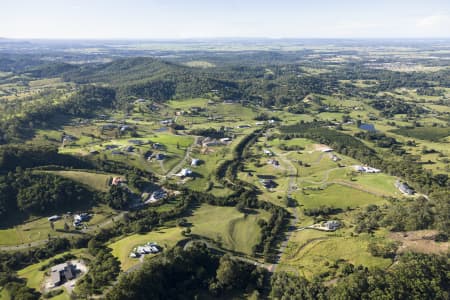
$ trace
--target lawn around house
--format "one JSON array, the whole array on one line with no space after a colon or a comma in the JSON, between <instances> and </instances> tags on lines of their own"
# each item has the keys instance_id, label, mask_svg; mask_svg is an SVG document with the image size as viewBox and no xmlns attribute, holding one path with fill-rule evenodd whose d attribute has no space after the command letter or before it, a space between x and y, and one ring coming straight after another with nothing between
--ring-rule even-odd
<instances>
[{"instance_id":1,"label":"lawn around house","mask_svg":"<svg viewBox=\"0 0 450 300\"><path fill-rule=\"evenodd\" d=\"M112 254L120 261L122 270L125 271L136 265L140 262L138 258L130 258L130 254L133 249L138 246L143 245L149 242L156 242L159 246L163 247L163 252L170 248L174 247L178 242L184 238L182 234L181 235L182 228L176 227L166 228L144 234L135 234L125 237L114 242L107 246L112 249Z\"/></svg>"},{"instance_id":2,"label":"lawn around house","mask_svg":"<svg viewBox=\"0 0 450 300\"><path fill-rule=\"evenodd\" d=\"M45 273L49 268L41 271L40 268L48 263L53 260L61 257L67 254L72 254L76 256L82 255L86 253L85 249L78 249L70 251L61 253L50 258L29 266L17 272L18 276L27 280L27 286L36 290L39 291L43 282L45 275Z\"/></svg>"}]
</instances>

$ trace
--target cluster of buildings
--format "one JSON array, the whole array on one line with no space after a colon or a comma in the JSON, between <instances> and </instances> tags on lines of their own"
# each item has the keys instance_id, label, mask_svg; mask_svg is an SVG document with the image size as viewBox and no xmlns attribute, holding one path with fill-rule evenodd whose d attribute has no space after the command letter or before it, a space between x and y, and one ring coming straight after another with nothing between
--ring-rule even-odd
<instances>
[{"instance_id":1,"label":"cluster of buildings","mask_svg":"<svg viewBox=\"0 0 450 300\"><path fill-rule=\"evenodd\" d=\"M211 147L218 146L227 145L232 141L231 138L226 137L224 138L218 139L207 137L204 138L200 140L202 147Z\"/></svg>"},{"instance_id":2,"label":"cluster of buildings","mask_svg":"<svg viewBox=\"0 0 450 300\"><path fill-rule=\"evenodd\" d=\"M134 248L130 255L131 258L137 258L143 255L150 254L155 254L161 252L161 249L156 242L150 242L146 244L135 248Z\"/></svg>"},{"instance_id":3,"label":"cluster of buildings","mask_svg":"<svg viewBox=\"0 0 450 300\"><path fill-rule=\"evenodd\" d=\"M145 202L146 204L150 203L154 203L159 201L167 197L167 192L165 190L161 189L152 193L149 199Z\"/></svg>"},{"instance_id":4,"label":"cluster of buildings","mask_svg":"<svg viewBox=\"0 0 450 300\"><path fill-rule=\"evenodd\" d=\"M76 227L82 225L82 223L90 220L91 216L87 213L83 213L79 214L75 214L73 217L73 226Z\"/></svg>"},{"instance_id":5,"label":"cluster of buildings","mask_svg":"<svg viewBox=\"0 0 450 300\"><path fill-rule=\"evenodd\" d=\"M331 220L324 222L322 225L329 231L334 231L340 228L341 227L341 223L339 221L335 220Z\"/></svg>"},{"instance_id":6,"label":"cluster of buildings","mask_svg":"<svg viewBox=\"0 0 450 300\"><path fill-rule=\"evenodd\" d=\"M354 168L357 172L366 173L380 173L381 171L381 170L367 166L363 166L358 165L354 166Z\"/></svg>"}]
</instances>

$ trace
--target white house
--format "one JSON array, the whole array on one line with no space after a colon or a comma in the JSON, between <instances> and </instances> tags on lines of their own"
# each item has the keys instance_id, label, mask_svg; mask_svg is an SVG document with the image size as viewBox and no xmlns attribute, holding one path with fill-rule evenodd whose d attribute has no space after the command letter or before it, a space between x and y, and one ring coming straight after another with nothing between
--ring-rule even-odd
<instances>
[{"instance_id":1,"label":"white house","mask_svg":"<svg viewBox=\"0 0 450 300\"><path fill-rule=\"evenodd\" d=\"M178 176L182 177L186 177L192 175L192 170L185 168L181 170L178 174Z\"/></svg>"}]
</instances>

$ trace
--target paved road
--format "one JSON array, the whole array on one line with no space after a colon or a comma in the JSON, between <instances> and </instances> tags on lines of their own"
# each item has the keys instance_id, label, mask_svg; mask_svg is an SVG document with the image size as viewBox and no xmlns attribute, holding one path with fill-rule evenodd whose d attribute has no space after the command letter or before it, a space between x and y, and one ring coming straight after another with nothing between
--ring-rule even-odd
<instances>
[{"instance_id":1,"label":"paved road","mask_svg":"<svg viewBox=\"0 0 450 300\"><path fill-rule=\"evenodd\" d=\"M270 272L275 272L277 267L280 262L281 258L285 251L292 233L294 232L299 219L298 218L298 211L296 206L292 210L294 218L290 222L288 230L286 233L285 240L281 243L279 248L277 252L276 260L273 265L270 266L269 269ZM283 154L279 154L275 153L283 163L287 166L287 170L289 174L289 179L286 197L290 198L292 197L292 193L295 189L297 174L297 169L290 160L286 157L287 153Z\"/></svg>"},{"instance_id":2,"label":"paved road","mask_svg":"<svg viewBox=\"0 0 450 300\"><path fill-rule=\"evenodd\" d=\"M168 172L167 171L166 177L171 177L173 176L180 171L185 163L190 157L190 155L194 146L198 143L199 136L196 136L194 141L192 145L191 146L187 148L184 158L175 166Z\"/></svg>"}]
</instances>

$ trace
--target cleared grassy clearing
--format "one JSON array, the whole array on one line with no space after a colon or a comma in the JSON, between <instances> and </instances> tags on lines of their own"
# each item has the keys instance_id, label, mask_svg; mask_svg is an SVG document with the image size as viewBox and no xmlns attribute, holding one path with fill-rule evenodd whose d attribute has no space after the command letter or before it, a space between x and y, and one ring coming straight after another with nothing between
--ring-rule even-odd
<instances>
[{"instance_id":1,"label":"cleared grassy clearing","mask_svg":"<svg viewBox=\"0 0 450 300\"><path fill-rule=\"evenodd\" d=\"M116 174L105 174L88 172L80 171L43 171L45 172L56 175L64 177L80 183L89 187L95 190L103 192L107 192L109 189L109 182L111 178L117 176Z\"/></svg>"},{"instance_id":2,"label":"cleared grassy clearing","mask_svg":"<svg viewBox=\"0 0 450 300\"><path fill-rule=\"evenodd\" d=\"M369 268L378 267L384 268L389 266L391 263L390 259L386 259L374 257L367 251L367 247L370 240L367 236L355 237L322 237L318 236L300 244L291 244L290 246L296 252L293 258L283 260L282 268L288 266L290 270L295 269L299 274L308 278L330 271L330 267L338 260L343 260L354 265L362 265Z\"/></svg>"},{"instance_id":3,"label":"cleared grassy clearing","mask_svg":"<svg viewBox=\"0 0 450 300\"><path fill-rule=\"evenodd\" d=\"M188 217L188 221L193 224L191 229L193 234L206 237L213 240L222 246L223 248L251 255L253 246L259 242L260 238L260 228L257 224L258 219L263 219L267 220L270 216L268 212L258 210L246 215L238 211L232 207L223 207L207 205L203 205L194 211L192 216Z\"/></svg>"},{"instance_id":4,"label":"cleared grassy clearing","mask_svg":"<svg viewBox=\"0 0 450 300\"><path fill-rule=\"evenodd\" d=\"M447 128L433 127L417 127L415 128L405 128L394 130L392 132L408 137L425 140L429 141L433 141L437 142L437 141L450 135L450 128L446 127Z\"/></svg>"},{"instance_id":5,"label":"cleared grassy clearing","mask_svg":"<svg viewBox=\"0 0 450 300\"><path fill-rule=\"evenodd\" d=\"M173 100L169 101L168 103L169 107L173 109L177 109L186 110L194 106L203 108L207 106L208 104L209 99L199 98L195 98L193 99Z\"/></svg>"},{"instance_id":6,"label":"cleared grassy clearing","mask_svg":"<svg viewBox=\"0 0 450 300\"><path fill-rule=\"evenodd\" d=\"M64 227L64 223L68 224L70 229L74 229L72 226L73 220L71 217L65 216L61 219L53 222L55 230L52 230L49 222L46 217L39 218L34 220L17 225L11 228L0 229L0 246L11 246L30 243L35 241L46 240L50 234L52 237L59 236L66 234L70 234L63 231ZM85 211L89 211L94 214L93 218L86 224L90 227L95 227L118 213L106 205L101 205L93 207L89 207L79 208Z\"/></svg>"},{"instance_id":7,"label":"cleared grassy clearing","mask_svg":"<svg viewBox=\"0 0 450 300\"><path fill-rule=\"evenodd\" d=\"M267 142L267 145L279 147L280 145L291 146L306 147L313 144L314 143L310 140L303 138L294 138L287 140L281 140L277 138L278 139L274 139Z\"/></svg>"},{"instance_id":8,"label":"cleared grassy clearing","mask_svg":"<svg viewBox=\"0 0 450 300\"><path fill-rule=\"evenodd\" d=\"M64 224L64 220L59 220L55 222L54 221L55 231L50 228L50 222L45 218L41 218L27 223L21 224L13 228L3 229L0 230L0 245L4 246L8 246L20 244L30 243L34 241L40 240L47 239L49 234L53 236L58 236L63 233L56 231L57 229L63 230ZM67 223L69 224L69 220Z\"/></svg>"},{"instance_id":9,"label":"cleared grassy clearing","mask_svg":"<svg viewBox=\"0 0 450 300\"><path fill-rule=\"evenodd\" d=\"M146 234L136 234L128 236L108 245L108 247L112 249L112 254L117 257L121 264L121 269L125 271L139 263L139 259L131 258L129 256L133 248L145 244L149 242L155 242L159 245L165 249L175 246L177 242L183 239L183 237L181 233L182 229L178 227L171 228L167 228L156 231L153 231Z\"/></svg>"},{"instance_id":10,"label":"cleared grassy clearing","mask_svg":"<svg viewBox=\"0 0 450 300\"><path fill-rule=\"evenodd\" d=\"M332 184L323 190L318 191L312 190L308 190L303 193L299 191L295 193L296 199L306 208L312 208L322 206L332 206L336 208L346 209L348 207L353 208L365 206L369 204L378 204L378 205L386 203L384 199L368 193L348 187L336 184Z\"/></svg>"},{"instance_id":11,"label":"cleared grassy clearing","mask_svg":"<svg viewBox=\"0 0 450 300\"><path fill-rule=\"evenodd\" d=\"M184 63L186 66L198 68L211 68L216 66L216 65L207 61L204 61L199 60L195 61L191 61Z\"/></svg>"},{"instance_id":12,"label":"cleared grassy clearing","mask_svg":"<svg viewBox=\"0 0 450 300\"><path fill-rule=\"evenodd\" d=\"M10 300L11 298L11 297L7 290L3 289L1 289L0 292L0 300Z\"/></svg>"}]
</instances>

